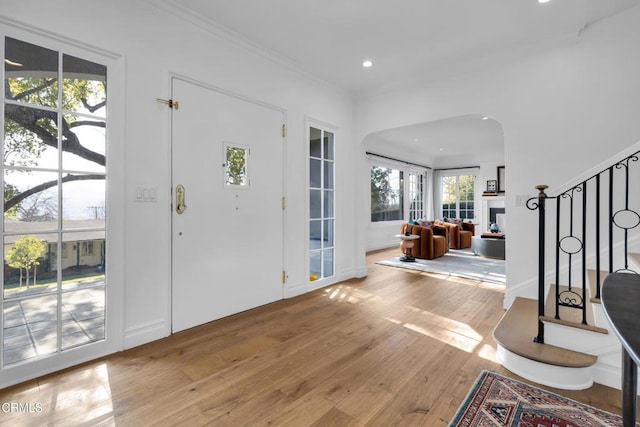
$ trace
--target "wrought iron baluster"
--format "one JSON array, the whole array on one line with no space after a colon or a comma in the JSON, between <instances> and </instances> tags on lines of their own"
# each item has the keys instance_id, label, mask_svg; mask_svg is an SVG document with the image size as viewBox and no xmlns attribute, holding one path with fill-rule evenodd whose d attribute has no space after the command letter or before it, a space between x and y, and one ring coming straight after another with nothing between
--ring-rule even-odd
<instances>
[{"instance_id":1,"label":"wrought iron baluster","mask_svg":"<svg viewBox=\"0 0 640 427\"><path fill-rule=\"evenodd\" d=\"M555 283L556 285L554 307L555 305L555 319L560 319L559 312L560 290L560 235L561 213L561 205L562 197L556 197L556 204L557 208L556 213L556 228L555 251Z\"/></svg>"},{"instance_id":2,"label":"wrought iron baluster","mask_svg":"<svg viewBox=\"0 0 640 427\"><path fill-rule=\"evenodd\" d=\"M587 181L584 181L582 185L583 191L582 218L582 324L587 325L586 316L587 305L586 300L587 294L586 290L587 280L586 267L587 259L586 261L587 241Z\"/></svg>"},{"instance_id":3,"label":"wrought iron baluster","mask_svg":"<svg viewBox=\"0 0 640 427\"><path fill-rule=\"evenodd\" d=\"M597 174L596 178L595 217L595 231L596 263L596 294L595 298L600 299L601 278L600 274L601 268L600 231L600 182L601 174Z\"/></svg>"},{"instance_id":4,"label":"wrought iron baluster","mask_svg":"<svg viewBox=\"0 0 640 427\"><path fill-rule=\"evenodd\" d=\"M613 166L609 168L609 218L608 222L609 234L609 273L613 273L613 200L614 170Z\"/></svg>"}]
</instances>

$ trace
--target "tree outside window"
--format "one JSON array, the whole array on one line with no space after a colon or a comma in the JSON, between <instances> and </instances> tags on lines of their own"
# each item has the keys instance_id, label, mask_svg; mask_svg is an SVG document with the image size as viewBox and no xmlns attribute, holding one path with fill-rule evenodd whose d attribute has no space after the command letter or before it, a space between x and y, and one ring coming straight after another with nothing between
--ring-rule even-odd
<instances>
[{"instance_id":1,"label":"tree outside window","mask_svg":"<svg viewBox=\"0 0 640 427\"><path fill-rule=\"evenodd\" d=\"M385 168L377 166L372 166L371 171L371 221L374 222L400 220L404 220L404 206L403 171L390 168Z\"/></svg>"},{"instance_id":2,"label":"tree outside window","mask_svg":"<svg viewBox=\"0 0 640 427\"><path fill-rule=\"evenodd\" d=\"M475 208L474 204L475 198L475 175L453 175L442 177L442 215L446 218L471 219L475 218Z\"/></svg>"}]
</instances>

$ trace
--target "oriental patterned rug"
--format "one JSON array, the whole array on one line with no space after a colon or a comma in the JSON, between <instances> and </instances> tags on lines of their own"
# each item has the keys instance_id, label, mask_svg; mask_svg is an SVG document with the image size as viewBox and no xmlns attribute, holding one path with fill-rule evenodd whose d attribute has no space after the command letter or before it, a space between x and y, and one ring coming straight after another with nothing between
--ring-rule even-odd
<instances>
[{"instance_id":1,"label":"oriental patterned rug","mask_svg":"<svg viewBox=\"0 0 640 427\"><path fill-rule=\"evenodd\" d=\"M492 426L519 427L604 427L623 426L621 417L521 382L489 371L483 371L468 395L451 421L448 427L469 427Z\"/></svg>"}]
</instances>

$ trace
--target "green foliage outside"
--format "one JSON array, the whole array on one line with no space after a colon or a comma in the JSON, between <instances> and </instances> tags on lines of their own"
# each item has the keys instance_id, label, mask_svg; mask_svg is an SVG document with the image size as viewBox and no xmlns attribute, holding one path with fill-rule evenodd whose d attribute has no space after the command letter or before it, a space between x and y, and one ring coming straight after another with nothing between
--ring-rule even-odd
<instances>
[{"instance_id":1,"label":"green foliage outside","mask_svg":"<svg viewBox=\"0 0 640 427\"><path fill-rule=\"evenodd\" d=\"M62 58L62 76L59 72L58 53L23 42L7 38L5 42L5 51L21 52L24 64L5 64L4 97L12 102L4 102L4 144L3 158L5 179L3 191L5 220L15 220L23 222L52 222L58 218L58 196L48 194L47 190L59 185L58 178L43 182L33 178L31 187L25 188L13 183L12 178L33 174L31 169L46 166L41 164L46 150L60 150L101 166L106 166L106 159L104 154L91 148L91 142L82 140L84 135L90 135L91 129L106 128L105 120L100 118L93 119L85 114L105 111L107 86L105 66L65 55ZM26 273L26 287L35 285L38 266L44 261L40 274L48 265L42 258L47 242L32 235L20 235L4 256L6 265L20 271L20 288L24 283L23 273ZM105 180L104 174L78 174L64 173L62 183L80 180ZM65 112L59 116L57 108ZM5 276L5 287L10 286ZM73 113L84 112L84 116Z\"/></svg>"},{"instance_id":2,"label":"green foliage outside","mask_svg":"<svg viewBox=\"0 0 640 427\"><path fill-rule=\"evenodd\" d=\"M443 216L447 218L455 218L472 219L474 216L474 207L475 177L472 175L461 175L457 176L447 176L442 178L442 192L443 198L442 202Z\"/></svg>"},{"instance_id":3,"label":"green foliage outside","mask_svg":"<svg viewBox=\"0 0 640 427\"><path fill-rule=\"evenodd\" d=\"M380 221L402 219L403 213L403 195L401 186L402 176L402 172L398 170L399 176L398 183L392 182L392 177L394 170L389 168L383 168L376 166L372 166L371 171L371 221L374 222Z\"/></svg>"},{"instance_id":4,"label":"green foliage outside","mask_svg":"<svg viewBox=\"0 0 640 427\"><path fill-rule=\"evenodd\" d=\"M229 185L247 185L246 164L247 160L246 156L247 150L243 148L235 147L227 147L226 152L226 183Z\"/></svg>"},{"instance_id":5,"label":"green foliage outside","mask_svg":"<svg viewBox=\"0 0 640 427\"><path fill-rule=\"evenodd\" d=\"M36 285L36 275L37 267L40 263L40 259L46 250L46 244L44 240L32 235L21 235L16 240L11 248L5 254L5 260L9 267L19 269L20 273L20 288L23 284L23 269L26 273L26 287L30 287L30 270L33 269L33 284Z\"/></svg>"}]
</instances>

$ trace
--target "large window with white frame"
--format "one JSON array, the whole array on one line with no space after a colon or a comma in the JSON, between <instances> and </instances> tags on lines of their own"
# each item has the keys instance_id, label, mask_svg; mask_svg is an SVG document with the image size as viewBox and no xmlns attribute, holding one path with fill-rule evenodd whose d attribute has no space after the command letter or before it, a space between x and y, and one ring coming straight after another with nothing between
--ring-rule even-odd
<instances>
[{"instance_id":1,"label":"large window with white frame","mask_svg":"<svg viewBox=\"0 0 640 427\"><path fill-rule=\"evenodd\" d=\"M2 39L4 53L2 118L2 160L0 177L3 185L3 290L0 302L2 319L0 369L26 366L32 362L65 354L70 351L107 340L106 212L107 154L107 65L61 49L47 47L7 36Z\"/></svg>"},{"instance_id":2,"label":"large window with white frame","mask_svg":"<svg viewBox=\"0 0 640 427\"><path fill-rule=\"evenodd\" d=\"M425 188L424 184L425 180L425 175L422 173L410 172L409 175L408 189L409 193L409 220L414 220L423 219L425 216L425 206L424 202L425 196Z\"/></svg>"},{"instance_id":3,"label":"large window with white frame","mask_svg":"<svg viewBox=\"0 0 640 427\"><path fill-rule=\"evenodd\" d=\"M335 136L333 132L316 125L309 126L309 280L314 281L332 277L335 273L335 181L334 177L335 171Z\"/></svg>"},{"instance_id":4,"label":"large window with white frame","mask_svg":"<svg viewBox=\"0 0 640 427\"><path fill-rule=\"evenodd\" d=\"M393 221L414 220L423 219L427 216L425 210L425 201L426 179L424 171L418 171L411 167L377 163L372 163L370 171L371 223Z\"/></svg>"},{"instance_id":5,"label":"large window with white frame","mask_svg":"<svg viewBox=\"0 0 640 427\"><path fill-rule=\"evenodd\" d=\"M446 218L467 219L474 219L475 215L475 187L476 175L466 172L457 173L453 172L443 175L441 180L442 216Z\"/></svg>"}]
</instances>

